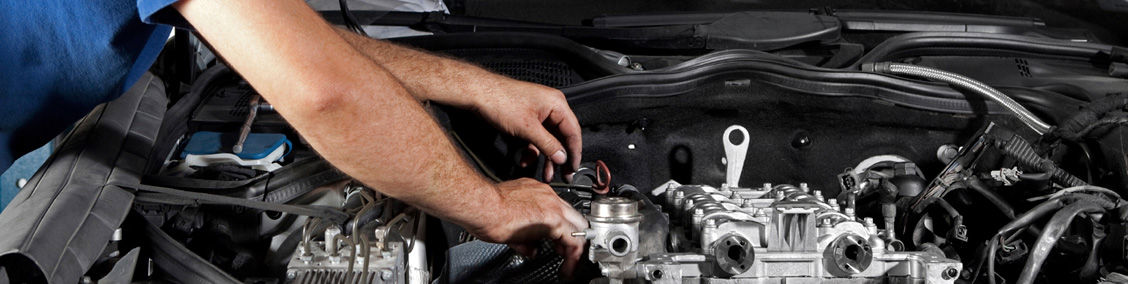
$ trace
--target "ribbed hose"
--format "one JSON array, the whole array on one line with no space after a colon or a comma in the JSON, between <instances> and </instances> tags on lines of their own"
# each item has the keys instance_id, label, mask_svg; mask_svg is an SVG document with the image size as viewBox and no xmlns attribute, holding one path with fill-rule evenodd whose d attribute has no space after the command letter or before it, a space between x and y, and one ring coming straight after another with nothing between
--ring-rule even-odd
<instances>
[{"instance_id":1,"label":"ribbed hose","mask_svg":"<svg viewBox=\"0 0 1128 284\"><path fill-rule=\"evenodd\" d=\"M1027 169L1031 169L1050 174L1053 181L1068 187L1074 187L1088 184L1075 176L1058 167L1050 160L1042 157L1038 155L1030 144L1017 135L1012 135L1010 139L995 141L1004 154L1013 158L1017 161L1022 168Z\"/></svg>"},{"instance_id":2,"label":"ribbed hose","mask_svg":"<svg viewBox=\"0 0 1128 284\"><path fill-rule=\"evenodd\" d=\"M1050 131L1052 127L1040 119L1028 110L1001 92L987 85L967 77L957 74L931 68L907 64L887 62L879 62L875 63L866 63L861 66L863 71L900 75L907 75L920 77L943 82L976 92L998 103L1014 114L1025 124L1041 135Z\"/></svg>"}]
</instances>

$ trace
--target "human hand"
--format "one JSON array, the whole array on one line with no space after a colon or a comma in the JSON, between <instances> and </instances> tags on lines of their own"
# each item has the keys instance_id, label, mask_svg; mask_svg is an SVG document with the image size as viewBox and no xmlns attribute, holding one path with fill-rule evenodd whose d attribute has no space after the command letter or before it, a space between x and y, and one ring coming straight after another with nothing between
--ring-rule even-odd
<instances>
[{"instance_id":1,"label":"human hand","mask_svg":"<svg viewBox=\"0 0 1128 284\"><path fill-rule=\"evenodd\" d=\"M490 74L475 84L483 89L478 94L479 99L473 108L487 120L500 130L512 136L518 137L530 142L525 156L521 159L521 166L525 167L534 162L538 155L543 154L547 157L544 172L544 180L551 180L556 165L564 165L565 174L573 172L579 168L582 148L581 130L576 117L569 107L565 98L559 90L536 84L511 79L495 74Z\"/></svg>"},{"instance_id":2,"label":"human hand","mask_svg":"<svg viewBox=\"0 0 1128 284\"><path fill-rule=\"evenodd\" d=\"M503 201L496 208L497 212L492 216L499 216L495 220L484 222L483 226L466 226L468 231L481 240L496 243L505 243L522 255L531 256L536 255L537 242L544 239L553 241L555 251L565 258L559 272L566 278L571 277L583 252L585 241L584 237L575 237L570 234L588 228L588 223L582 215L555 194L549 186L532 179L523 178L501 183L497 185Z\"/></svg>"}]
</instances>

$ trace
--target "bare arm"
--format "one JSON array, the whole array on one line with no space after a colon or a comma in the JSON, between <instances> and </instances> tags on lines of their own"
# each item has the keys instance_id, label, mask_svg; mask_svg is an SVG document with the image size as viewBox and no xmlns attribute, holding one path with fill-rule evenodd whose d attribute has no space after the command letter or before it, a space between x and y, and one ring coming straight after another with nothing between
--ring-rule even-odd
<instances>
[{"instance_id":1,"label":"bare arm","mask_svg":"<svg viewBox=\"0 0 1128 284\"><path fill-rule=\"evenodd\" d=\"M301 0L183 0L174 5L233 67L263 96L272 102L278 111L322 156L344 172L386 194L414 205L431 214L464 226L478 237L495 242L517 243L546 238L555 240L572 266L582 251L582 240L568 236L570 232L587 227L583 218L555 195L547 186L528 180L520 180L496 185L484 179L464 162L437 125L399 81L384 68L359 52L349 44ZM480 210L485 205L495 210Z\"/></svg>"},{"instance_id":2,"label":"bare arm","mask_svg":"<svg viewBox=\"0 0 1128 284\"><path fill-rule=\"evenodd\" d=\"M497 127L509 134L530 141L534 152L544 153L552 164L546 166L546 180L552 177L552 165L567 165L565 171L578 169L581 159L582 143L578 121L568 106L563 94L558 90L544 86L515 80L496 74L467 63L432 55L385 41L373 39L336 27L337 33L364 54L385 68L395 77L419 100L429 100L462 108L476 110Z\"/></svg>"}]
</instances>

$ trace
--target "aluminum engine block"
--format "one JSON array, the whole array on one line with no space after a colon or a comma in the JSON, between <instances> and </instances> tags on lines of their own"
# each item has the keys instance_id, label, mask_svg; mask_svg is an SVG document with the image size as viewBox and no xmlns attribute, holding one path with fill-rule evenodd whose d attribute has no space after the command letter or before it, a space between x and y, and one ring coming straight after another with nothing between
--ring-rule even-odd
<instances>
[{"instance_id":1,"label":"aluminum engine block","mask_svg":"<svg viewBox=\"0 0 1128 284\"><path fill-rule=\"evenodd\" d=\"M671 228L667 246L671 252L636 256L639 237L637 215L639 203L625 198L611 197L593 201L592 212L588 217L592 229L588 233L590 259L599 264L609 282L703 283L954 283L963 265L958 261L923 252L896 251L903 246L879 230L871 218L858 218L851 207L841 208L834 199L824 200L819 191L810 191L804 183L799 186L766 184L761 188L717 188L699 185L681 185L671 181L654 192L665 192L664 210L670 214Z\"/></svg>"}]
</instances>

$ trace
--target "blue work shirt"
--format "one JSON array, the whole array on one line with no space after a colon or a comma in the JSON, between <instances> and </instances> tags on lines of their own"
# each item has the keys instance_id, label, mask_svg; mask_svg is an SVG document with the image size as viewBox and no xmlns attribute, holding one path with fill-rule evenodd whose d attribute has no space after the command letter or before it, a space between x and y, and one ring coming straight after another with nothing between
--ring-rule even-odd
<instances>
[{"instance_id":1,"label":"blue work shirt","mask_svg":"<svg viewBox=\"0 0 1128 284\"><path fill-rule=\"evenodd\" d=\"M188 23L170 5L177 0L6 0L0 2L0 173L8 168L16 158L46 143L99 104L115 99L126 91L154 62L172 31L171 25L186 27Z\"/></svg>"}]
</instances>

